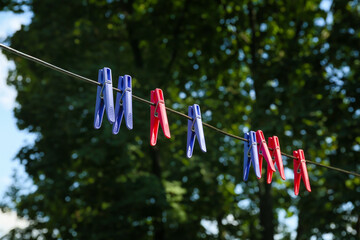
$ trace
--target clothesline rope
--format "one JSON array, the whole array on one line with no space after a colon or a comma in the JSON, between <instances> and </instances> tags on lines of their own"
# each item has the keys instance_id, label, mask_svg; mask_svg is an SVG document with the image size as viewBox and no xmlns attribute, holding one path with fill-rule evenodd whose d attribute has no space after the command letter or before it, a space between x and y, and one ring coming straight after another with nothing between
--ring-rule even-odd
<instances>
[{"instance_id":1,"label":"clothesline rope","mask_svg":"<svg viewBox=\"0 0 360 240\"><path fill-rule=\"evenodd\" d=\"M0 43L0 47L5 50L19 56L54 70L79 80L99 86L103 85L96 81L77 74L66 70L42 60L30 55L26 54L22 52ZM315 162L310 160L306 160L306 162L315 165L332 170L344 173L355 176L360 177L360 174L355 172L349 171L331 166ZM230 137L236 139L247 142L248 140L239 136L226 132L209 124L203 122L203 125L209 128L222 134ZM185 118L192 120L192 118L185 114L168 107L166 107L166 110L173 113ZM138 101L150 105L156 105L151 102L135 95L132 95L133 98ZM295 157L286 153L280 152L284 156L292 159L296 159ZM113 87L113 91L114 90L118 92L122 92L120 89ZM274 149L268 148L272 151Z\"/></svg>"}]
</instances>

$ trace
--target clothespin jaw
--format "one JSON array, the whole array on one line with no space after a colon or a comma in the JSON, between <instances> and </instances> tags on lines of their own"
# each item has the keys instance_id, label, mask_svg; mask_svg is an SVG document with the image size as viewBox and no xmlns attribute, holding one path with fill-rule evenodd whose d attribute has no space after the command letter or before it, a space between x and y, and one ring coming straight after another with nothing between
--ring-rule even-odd
<instances>
[{"instance_id":1,"label":"clothespin jaw","mask_svg":"<svg viewBox=\"0 0 360 240\"><path fill-rule=\"evenodd\" d=\"M188 115L193 119L188 121L187 144L187 148L186 152L188 158L191 158L193 153L194 145L196 136L198 139L199 145L202 151L206 153L206 146L201 116L201 113L199 105L195 104L193 106L189 106L188 111Z\"/></svg>"},{"instance_id":2,"label":"clothespin jaw","mask_svg":"<svg viewBox=\"0 0 360 240\"><path fill-rule=\"evenodd\" d=\"M299 151L295 151L294 150L293 155L296 159L293 160L294 168L294 189L295 195L298 195L299 193L300 184L301 180L302 179L308 192L312 192L311 191L310 183L306 166L306 162L303 150L301 149L297 150Z\"/></svg>"},{"instance_id":3,"label":"clothespin jaw","mask_svg":"<svg viewBox=\"0 0 360 240\"><path fill-rule=\"evenodd\" d=\"M273 136L268 138L268 147L272 149L272 150L269 149L272 159L273 163L275 159L275 164L277 165L277 169L279 170L281 178L284 180L285 180L285 175L284 170L281 153L280 147L279 140L277 136ZM267 182L268 184L271 183L273 174L273 170L272 172L268 165L267 174Z\"/></svg>"},{"instance_id":4,"label":"clothespin jaw","mask_svg":"<svg viewBox=\"0 0 360 240\"><path fill-rule=\"evenodd\" d=\"M94 126L95 129L99 129L101 127L104 113L106 107L107 116L110 123L113 124L115 121L114 107L113 96L112 82L111 69L106 67L103 67L105 68L99 70L98 78L98 82L102 84L97 87L96 103L95 107Z\"/></svg>"},{"instance_id":5,"label":"clothespin jaw","mask_svg":"<svg viewBox=\"0 0 360 240\"><path fill-rule=\"evenodd\" d=\"M259 155L259 160L260 174L261 176L262 168L262 163L264 157L267 162L268 166L269 167L271 171L275 172L276 170L273 163L266 141L263 133L262 130L258 130L256 133L257 147Z\"/></svg>"},{"instance_id":6,"label":"clothespin jaw","mask_svg":"<svg viewBox=\"0 0 360 240\"><path fill-rule=\"evenodd\" d=\"M254 166L256 177L261 178L260 166L259 165L259 160L257 152L257 148L256 133L253 131L248 132L250 133L245 133L244 138L248 140L247 143L245 140L244 145L244 161L243 180L247 181L249 174L249 170L252 162ZM250 160L251 157L251 162Z\"/></svg>"},{"instance_id":7,"label":"clothespin jaw","mask_svg":"<svg viewBox=\"0 0 360 240\"><path fill-rule=\"evenodd\" d=\"M116 98L115 113L115 121L112 130L113 134L117 134L119 131L121 124L123 116L125 115L125 121L126 125L129 130L133 129L133 121L132 100L132 80L131 76L127 75L123 76L120 76L118 82L118 87L121 91L122 92L117 92Z\"/></svg>"},{"instance_id":8,"label":"clothespin jaw","mask_svg":"<svg viewBox=\"0 0 360 240\"><path fill-rule=\"evenodd\" d=\"M171 138L169 126L166 112L165 103L162 90L158 88L155 88L157 89L151 91L151 102L155 104L155 106L151 105L150 110L150 144L151 146L155 146L157 141L158 134L159 124L161 124L164 135L168 138Z\"/></svg>"}]
</instances>

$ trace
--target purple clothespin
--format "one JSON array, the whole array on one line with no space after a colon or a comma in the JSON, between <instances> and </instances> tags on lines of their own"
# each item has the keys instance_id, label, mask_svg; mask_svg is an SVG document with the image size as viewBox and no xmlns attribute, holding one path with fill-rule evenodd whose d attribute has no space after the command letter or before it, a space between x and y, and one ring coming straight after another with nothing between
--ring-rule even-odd
<instances>
[{"instance_id":1,"label":"purple clothespin","mask_svg":"<svg viewBox=\"0 0 360 240\"><path fill-rule=\"evenodd\" d=\"M104 68L99 70L98 78L98 82L102 84L97 87L96 103L95 107L94 126L95 129L99 129L101 126L105 109L106 107L107 116L110 123L113 124L115 120L114 108L113 97L112 81L111 70L110 68L104 67Z\"/></svg>"},{"instance_id":2,"label":"purple clothespin","mask_svg":"<svg viewBox=\"0 0 360 240\"><path fill-rule=\"evenodd\" d=\"M190 159L193 153L193 152L195 140L196 135L197 136L199 144L200 147L203 152L206 152L206 145L205 140L202 123L201 116L200 108L199 105L195 104L193 106L189 106L188 111L188 115L194 120L188 120L188 124L187 143L187 149L186 151L188 159L189 157Z\"/></svg>"},{"instance_id":3,"label":"purple clothespin","mask_svg":"<svg viewBox=\"0 0 360 240\"><path fill-rule=\"evenodd\" d=\"M131 76L127 75L123 76L120 76L119 79L118 83L118 87L121 91L121 93L117 91L115 110L115 121L112 130L113 134L117 134L119 131L124 113L125 115L125 121L126 125L129 130L133 129L133 121L132 100L132 80Z\"/></svg>"},{"instance_id":4,"label":"purple clothespin","mask_svg":"<svg viewBox=\"0 0 360 240\"><path fill-rule=\"evenodd\" d=\"M259 178L261 178L257 149L256 133L253 131L248 132L250 133L245 133L244 138L248 140L248 142L244 141L244 161L243 180L247 181L249 174L249 170L252 162L254 166L256 175ZM249 159L251 156L251 162Z\"/></svg>"}]
</instances>

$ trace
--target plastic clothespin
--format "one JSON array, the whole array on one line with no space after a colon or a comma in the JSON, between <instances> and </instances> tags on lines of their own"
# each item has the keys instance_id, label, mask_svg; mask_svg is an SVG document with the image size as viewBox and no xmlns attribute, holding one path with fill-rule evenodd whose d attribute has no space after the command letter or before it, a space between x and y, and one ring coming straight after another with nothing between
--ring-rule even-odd
<instances>
[{"instance_id":1,"label":"plastic clothespin","mask_svg":"<svg viewBox=\"0 0 360 240\"><path fill-rule=\"evenodd\" d=\"M203 152L206 152L206 146L201 116L201 113L199 105L195 104L193 106L189 106L188 109L188 115L194 120L188 120L187 144L187 148L186 153L187 151L187 157L190 158L192 157L194 146L196 136L197 136L199 144L200 147Z\"/></svg>"},{"instance_id":2,"label":"plastic clothespin","mask_svg":"<svg viewBox=\"0 0 360 240\"><path fill-rule=\"evenodd\" d=\"M101 127L104 113L106 107L107 116L110 123L113 124L115 121L114 107L113 96L112 80L111 69L106 67L103 67L105 68L99 70L98 78L98 82L102 84L97 87L96 103L95 107L94 126L95 129L99 129Z\"/></svg>"},{"instance_id":3,"label":"plastic clothespin","mask_svg":"<svg viewBox=\"0 0 360 240\"><path fill-rule=\"evenodd\" d=\"M275 161L274 165L276 164L279 171L282 179L285 180L285 175L284 170L281 153L280 147L279 140L277 136L273 136L268 138L268 142L269 148L273 149L271 150L269 149L272 159L273 163L275 159ZM268 184L271 183L273 174L273 171L270 170L268 165L267 174L267 182Z\"/></svg>"},{"instance_id":4,"label":"plastic clothespin","mask_svg":"<svg viewBox=\"0 0 360 240\"><path fill-rule=\"evenodd\" d=\"M275 172L276 170L272 160L271 155L269 150L263 133L262 130L258 130L256 133L256 138L258 145L257 145L259 157L260 176L261 176L263 159L264 157L267 162L268 166L268 170L270 168L271 171Z\"/></svg>"},{"instance_id":5,"label":"plastic clothespin","mask_svg":"<svg viewBox=\"0 0 360 240\"><path fill-rule=\"evenodd\" d=\"M123 76L120 76L118 82L118 88L123 92L117 92L116 98L115 113L115 121L112 130L113 134L117 134L119 132L123 116L124 116L125 113L125 121L126 125L129 130L133 129L133 121L132 100L132 80L131 76L127 75Z\"/></svg>"},{"instance_id":6,"label":"plastic clothespin","mask_svg":"<svg viewBox=\"0 0 360 240\"><path fill-rule=\"evenodd\" d=\"M297 150L299 151L295 151L294 150L293 155L296 159L293 160L294 168L294 189L295 195L299 195L299 191L301 179L301 177L303 181L308 192L312 192L311 191L310 183L306 166L306 162L303 150L301 149Z\"/></svg>"},{"instance_id":7,"label":"plastic clothespin","mask_svg":"<svg viewBox=\"0 0 360 240\"><path fill-rule=\"evenodd\" d=\"M252 162L254 166L256 175L259 178L261 178L261 174L259 165L259 161L258 157L257 148L256 133L253 131L248 132L250 133L245 133L244 138L248 140L248 142L244 141L244 161L243 180L247 181L249 174L249 170ZM249 159L251 156L251 162Z\"/></svg>"},{"instance_id":8,"label":"plastic clothespin","mask_svg":"<svg viewBox=\"0 0 360 240\"><path fill-rule=\"evenodd\" d=\"M162 90L158 88L155 88L157 89L151 91L151 102L155 104L155 106L151 105L150 118L150 144L151 146L155 146L157 141L159 125L160 122L164 134L167 138L171 138L169 126L166 111L164 99Z\"/></svg>"}]
</instances>

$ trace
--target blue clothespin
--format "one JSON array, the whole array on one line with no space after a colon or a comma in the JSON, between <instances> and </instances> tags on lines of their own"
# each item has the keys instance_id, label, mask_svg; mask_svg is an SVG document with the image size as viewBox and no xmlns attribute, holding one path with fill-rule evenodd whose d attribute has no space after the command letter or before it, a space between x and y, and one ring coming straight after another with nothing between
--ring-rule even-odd
<instances>
[{"instance_id":1,"label":"blue clothespin","mask_svg":"<svg viewBox=\"0 0 360 240\"><path fill-rule=\"evenodd\" d=\"M189 106L188 111L188 115L194 120L188 120L188 124L187 143L187 157L190 159L193 153L195 138L197 136L199 144L200 147L203 152L206 152L206 145L205 140L202 123L201 116L200 108L199 105L195 104L193 106Z\"/></svg>"},{"instance_id":2,"label":"blue clothespin","mask_svg":"<svg viewBox=\"0 0 360 240\"><path fill-rule=\"evenodd\" d=\"M125 121L126 125L129 130L133 129L133 122L132 101L132 80L131 76L127 75L123 76L120 76L119 79L118 84L118 88L123 92L117 92L115 110L115 122L112 130L113 134L117 134L119 131L124 113L125 115Z\"/></svg>"},{"instance_id":3,"label":"blue clothespin","mask_svg":"<svg viewBox=\"0 0 360 240\"><path fill-rule=\"evenodd\" d=\"M250 133L245 133L244 138L248 140L248 142L244 141L244 162L243 181L247 181L249 174L249 170L252 162L254 166L256 175L259 178L261 178L261 174L260 170L259 163L257 148L256 133L253 131L248 132ZM249 159L251 156L251 162Z\"/></svg>"},{"instance_id":4,"label":"blue clothespin","mask_svg":"<svg viewBox=\"0 0 360 240\"><path fill-rule=\"evenodd\" d=\"M95 107L94 126L95 129L99 129L101 126L105 109L106 107L107 116L110 123L113 124L115 120L114 107L113 97L112 80L111 69L109 68L103 67L105 68L99 70L98 78L98 82L102 84L97 87L96 103Z\"/></svg>"}]
</instances>

